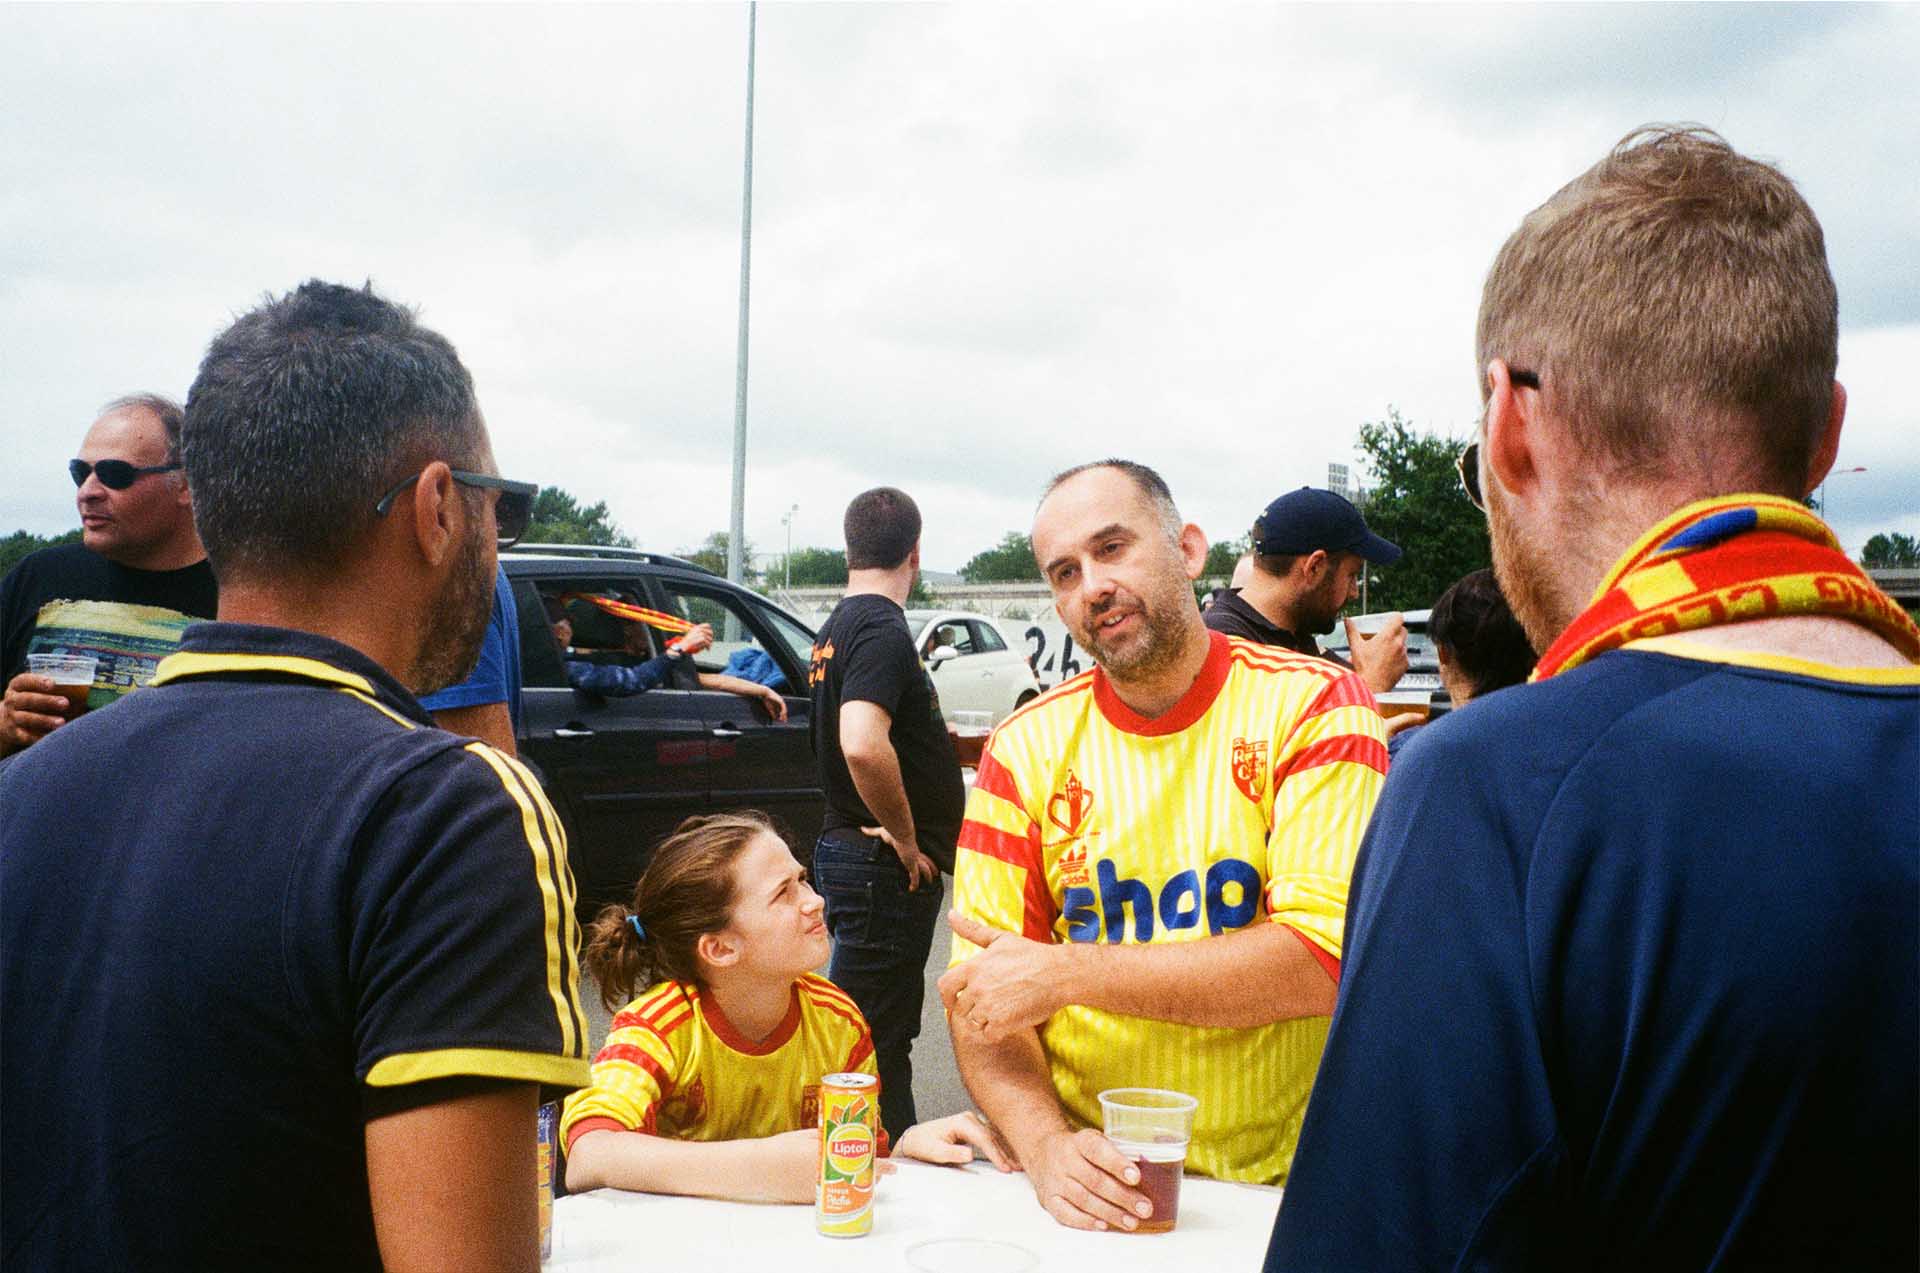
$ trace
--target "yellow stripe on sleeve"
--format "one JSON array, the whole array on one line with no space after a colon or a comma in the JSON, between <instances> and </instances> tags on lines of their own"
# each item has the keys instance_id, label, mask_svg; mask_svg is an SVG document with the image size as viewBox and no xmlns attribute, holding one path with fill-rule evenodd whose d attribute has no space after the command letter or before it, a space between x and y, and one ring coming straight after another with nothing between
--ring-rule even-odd
<instances>
[{"instance_id":1,"label":"yellow stripe on sleeve","mask_svg":"<svg viewBox=\"0 0 1920 1273\"><path fill-rule=\"evenodd\" d=\"M383 1058L372 1066L364 1082L373 1087L396 1087L444 1077L473 1076L521 1080L575 1088L588 1081L589 1069L585 1058L495 1049L455 1048L424 1052L396 1054Z\"/></svg>"},{"instance_id":2,"label":"yellow stripe on sleeve","mask_svg":"<svg viewBox=\"0 0 1920 1273\"><path fill-rule=\"evenodd\" d=\"M561 948L566 958L565 978L570 991L583 1053L589 1045L587 1016L578 995L579 974L578 955L584 944L577 917L578 894L570 862L570 849L563 825L532 771L515 757L493 748L493 754L506 763L521 783L539 811L548 842L556 850L557 878L560 886L562 923Z\"/></svg>"},{"instance_id":3,"label":"yellow stripe on sleeve","mask_svg":"<svg viewBox=\"0 0 1920 1273\"><path fill-rule=\"evenodd\" d=\"M544 917L543 929L548 990L561 1028L562 1051L571 1057L585 1053L578 1022L581 1014L577 996L577 981L565 976L561 942L563 933L569 933L569 921L559 882L555 879L539 807L515 781L504 757L482 742L468 743L465 749L487 763L521 811L523 835L531 853L536 881L542 898ZM545 804L544 796L539 796L539 804Z\"/></svg>"}]
</instances>

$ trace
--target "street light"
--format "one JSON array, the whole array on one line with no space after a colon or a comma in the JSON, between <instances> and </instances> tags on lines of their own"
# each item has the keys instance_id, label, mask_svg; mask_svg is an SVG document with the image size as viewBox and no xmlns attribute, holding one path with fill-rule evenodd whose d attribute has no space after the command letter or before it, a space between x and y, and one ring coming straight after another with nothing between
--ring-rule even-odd
<instances>
[{"instance_id":1,"label":"street light","mask_svg":"<svg viewBox=\"0 0 1920 1273\"><path fill-rule=\"evenodd\" d=\"M784 587L790 591L791 585L791 522L799 507L797 503L792 505L785 515L781 519L786 531L786 550L783 564L784 576Z\"/></svg>"}]
</instances>

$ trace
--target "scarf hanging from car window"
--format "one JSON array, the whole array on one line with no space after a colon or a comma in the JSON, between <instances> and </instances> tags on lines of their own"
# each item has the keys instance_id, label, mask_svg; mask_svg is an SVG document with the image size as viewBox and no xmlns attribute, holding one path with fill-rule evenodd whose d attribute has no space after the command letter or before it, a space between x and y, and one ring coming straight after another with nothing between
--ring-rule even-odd
<instances>
[{"instance_id":1,"label":"scarf hanging from car window","mask_svg":"<svg viewBox=\"0 0 1920 1273\"><path fill-rule=\"evenodd\" d=\"M1909 660L1920 662L1920 627L1843 552L1830 529L1806 507L1781 497L1745 493L1704 500L1679 510L1650 530L1609 572L1590 603L1540 659L1531 679L1540 681L1635 640L1756 619L1797 615L1832 615L1866 625L1894 645Z\"/></svg>"},{"instance_id":2,"label":"scarf hanging from car window","mask_svg":"<svg viewBox=\"0 0 1920 1273\"><path fill-rule=\"evenodd\" d=\"M578 599L588 601L602 610L621 619L639 622L675 635L689 631L694 625L686 620L674 615L625 602L586 593L567 593L562 600Z\"/></svg>"}]
</instances>

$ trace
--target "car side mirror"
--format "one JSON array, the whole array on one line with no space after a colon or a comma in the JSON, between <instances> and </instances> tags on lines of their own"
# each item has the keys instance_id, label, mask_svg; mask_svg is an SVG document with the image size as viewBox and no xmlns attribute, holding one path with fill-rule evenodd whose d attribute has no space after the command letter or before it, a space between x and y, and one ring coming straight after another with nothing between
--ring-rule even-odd
<instances>
[{"instance_id":1,"label":"car side mirror","mask_svg":"<svg viewBox=\"0 0 1920 1273\"><path fill-rule=\"evenodd\" d=\"M959 657L957 649L950 645L940 645L933 649L928 658L929 667L935 667L949 660Z\"/></svg>"}]
</instances>

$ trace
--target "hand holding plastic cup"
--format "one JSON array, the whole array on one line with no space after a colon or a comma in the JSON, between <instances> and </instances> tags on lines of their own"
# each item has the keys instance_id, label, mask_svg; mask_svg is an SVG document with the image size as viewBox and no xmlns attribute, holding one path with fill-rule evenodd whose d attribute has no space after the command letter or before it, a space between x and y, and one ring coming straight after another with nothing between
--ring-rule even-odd
<instances>
[{"instance_id":1,"label":"hand holding plastic cup","mask_svg":"<svg viewBox=\"0 0 1920 1273\"><path fill-rule=\"evenodd\" d=\"M87 700L96 674L98 662L96 656L52 653L29 653L28 670L33 674L47 677L54 682L55 692L67 700L66 719L72 720L87 710Z\"/></svg>"},{"instance_id":2,"label":"hand holding plastic cup","mask_svg":"<svg viewBox=\"0 0 1920 1273\"><path fill-rule=\"evenodd\" d=\"M1105 1134L1121 1153L1135 1160L1141 1173L1140 1188L1152 1204L1152 1214L1139 1224L1136 1233L1167 1232L1175 1227L1185 1159L1198 1102L1190 1095L1165 1089L1123 1088L1100 1092Z\"/></svg>"}]
</instances>

